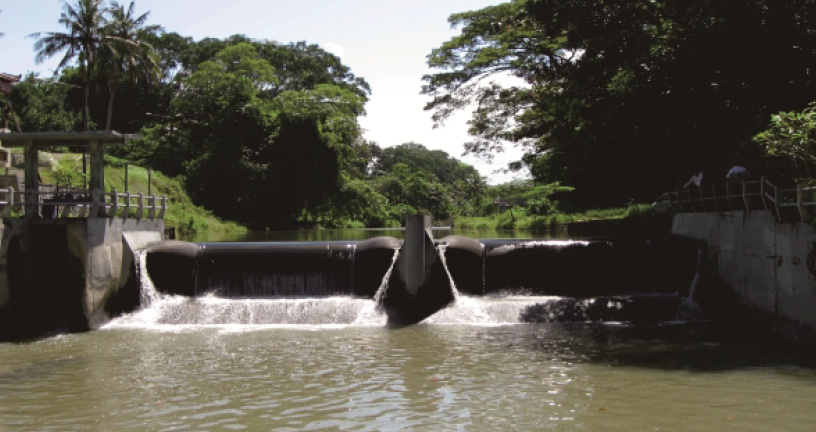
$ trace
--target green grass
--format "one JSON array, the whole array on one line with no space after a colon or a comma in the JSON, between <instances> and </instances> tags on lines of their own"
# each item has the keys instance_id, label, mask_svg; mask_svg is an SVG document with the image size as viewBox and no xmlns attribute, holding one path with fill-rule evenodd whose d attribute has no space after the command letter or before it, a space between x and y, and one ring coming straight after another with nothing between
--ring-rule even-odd
<instances>
[{"instance_id":1,"label":"green grass","mask_svg":"<svg viewBox=\"0 0 816 432\"><path fill-rule=\"evenodd\" d=\"M153 171L149 176L146 168L130 165L128 169L128 190L131 194L158 195L165 195L168 199L168 208L164 218L166 227L175 227L179 235L187 235L204 232L213 233L244 233L248 229L236 223L221 220L205 209L194 205L178 179L170 178L157 171ZM123 161L110 158L106 161L105 174L105 185L107 193L113 190L121 193L125 192L125 171ZM68 153L62 154L55 153L50 155L53 160L72 168L74 172L81 173L81 155ZM54 165L49 168L41 168L40 173L43 183L56 184ZM81 184L81 175L77 174L74 180L77 185ZM148 176L151 180L148 188Z\"/></svg>"},{"instance_id":2,"label":"green grass","mask_svg":"<svg viewBox=\"0 0 816 432\"><path fill-rule=\"evenodd\" d=\"M568 214L564 213L558 213L547 215L527 215L522 211L506 212L494 216L484 217L454 217L454 223L457 228L472 230L514 230L551 231L559 226L577 222L596 220L616 220L643 217L650 214L650 206L646 204L636 204L628 207L607 209L594 209L579 213Z\"/></svg>"},{"instance_id":3,"label":"green grass","mask_svg":"<svg viewBox=\"0 0 816 432\"><path fill-rule=\"evenodd\" d=\"M240 233L247 232L246 228L235 223L219 219L206 209L196 206L185 192L181 182L176 179L168 177L157 171L152 171L150 178L150 188L148 188L148 173L147 169L131 165L128 170L128 188L130 193L135 194L142 193L148 196L148 189L150 194L167 196L169 201L168 208L165 218L165 225L169 227L175 227L179 234L186 235L203 232L216 233ZM114 189L118 192L125 192L124 167L105 167L106 190L110 191Z\"/></svg>"}]
</instances>

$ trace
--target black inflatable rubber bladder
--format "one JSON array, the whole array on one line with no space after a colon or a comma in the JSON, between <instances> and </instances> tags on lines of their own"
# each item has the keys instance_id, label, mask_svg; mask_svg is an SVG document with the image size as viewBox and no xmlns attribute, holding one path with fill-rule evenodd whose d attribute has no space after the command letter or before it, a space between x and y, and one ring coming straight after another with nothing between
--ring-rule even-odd
<instances>
[{"instance_id":1,"label":"black inflatable rubber bladder","mask_svg":"<svg viewBox=\"0 0 816 432\"><path fill-rule=\"evenodd\" d=\"M200 248L199 244L175 240L166 240L152 246L145 251L146 257L146 268L149 276L156 290L163 293L190 296L195 295L195 275L197 258Z\"/></svg>"},{"instance_id":2,"label":"black inflatable rubber bladder","mask_svg":"<svg viewBox=\"0 0 816 432\"><path fill-rule=\"evenodd\" d=\"M638 270L639 263L632 262L640 255L628 252L637 248L616 248L613 242L603 241L575 242L553 241L533 241L521 242L513 240L504 245L499 241L488 242L485 257L485 288L486 292L521 289L525 291L548 295L579 297L590 297L635 292L640 290Z\"/></svg>"},{"instance_id":3,"label":"black inflatable rubber bladder","mask_svg":"<svg viewBox=\"0 0 816 432\"><path fill-rule=\"evenodd\" d=\"M164 293L189 296L198 295L197 279L201 278L204 285L201 290L206 291L209 280L220 274L221 279L236 275L245 281L247 273L260 271L285 273L306 272L311 270L327 272L332 270L348 277L353 288L353 294L358 296L373 297L382 282L384 276L392 262L395 251L400 247L401 241L392 237L378 237L355 243L332 244L320 243L212 243L202 244L172 240L161 242L146 250L146 261L148 274L157 290Z\"/></svg>"},{"instance_id":4,"label":"black inflatable rubber bladder","mask_svg":"<svg viewBox=\"0 0 816 432\"><path fill-rule=\"evenodd\" d=\"M280 297L289 298L314 297L327 297L337 295L350 295L354 242L267 242L245 243L216 242L201 244L196 277L196 294L210 293L225 297L256 298Z\"/></svg>"},{"instance_id":5,"label":"black inflatable rubber bladder","mask_svg":"<svg viewBox=\"0 0 816 432\"><path fill-rule=\"evenodd\" d=\"M522 242L511 240L506 243L499 241L492 241L486 242L485 258L485 292L522 289L537 293L544 293L548 290L556 290L563 285L561 274L557 261L558 250L564 246L560 243L550 243L527 241Z\"/></svg>"},{"instance_id":6,"label":"black inflatable rubber bladder","mask_svg":"<svg viewBox=\"0 0 816 432\"><path fill-rule=\"evenodd\" d=\"M352 273L353 283L352 281L354 295L362 297L373 297L382 284L384 276L392 264L395 251L400 248L401 242L396 238L383 236L361 241L356 244Z\"/></svg>"},{"instance_id":7,"label":"black inflatable rubber bladder","mask_svg":"<svg viewBox=\"0 0 816 432\"><path fill-rule=\"evenodd\" d=\"M461 293L480 295L485 293L484 278L484 246L480 241L467 237L455 235L450 235L439 240L439 243L445 247L445 258L450 275L454 282L458 291Z\"/></svg>"}]
</instances>

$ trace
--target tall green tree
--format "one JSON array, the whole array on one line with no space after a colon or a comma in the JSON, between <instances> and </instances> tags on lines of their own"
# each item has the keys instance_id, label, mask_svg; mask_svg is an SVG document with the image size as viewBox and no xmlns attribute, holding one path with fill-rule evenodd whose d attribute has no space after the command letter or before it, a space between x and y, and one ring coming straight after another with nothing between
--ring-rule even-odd
<instances>
[{"instance_id":1,"label":"tall green tree","mask_svg":"<svg viewBox=\"0 0 816 432\"><path fill-rule=\"evenodd\" d=\"M102 32L110 42L105 44L101 53L100 67L106 76L108 91L108 104L106 124L106 129L110 131L113 112L113 102L117 91L126 77L129 82L138 84L142 80L157 80L161 72L157 55L148 41L148 35L158 33L162 28L157 25L145 25L149 12L136 16L134 1L127 7L114 1L107 10L110 18Z\"/></svg>"},{"instance_id":2,"label":"tall green tree","mask_svg":"<svg viewBox=\"0 0 816 432\"><path fill-rule=\"evenodd\" d=\"M426 77L423 92L433 98L428 105L439 122L470 103L477 106L469 125L476 138L466 149L477 154L497 151L508 141L522 146L526 152L523 161L541 183L559 182L577 188L571 196L579 206L618 205L631 199L648 200L694 171L704 170L709 178L719 178L740 155L741 145L766 126L771 113L804 107L816 92L816 35L811 30L816 20L816 0L773 1L769 0L696 0L684 3L631 0L514 0L507 3L453 15L450 23L461 27L461 33L431 52L427 62L439 71ZM514 76L524 84L509 86L491 78L505 73Z\"/></svg>"},{"instance_id":3,"label":"tall green tree","mask_svg":"<svg viewBox=\"0 0 816 432\"><path fill-rule=\"evenodd\" d=\"M319 84L304 90L282 89L277 69L259 54L258 46L252 42L224 46L213 58L198 65L192 73L181 78L180 91L171 103L174 116L145 131L146 156L153 167L161 167L172 175L183 175L189 192L196 202L216 212L219 216L240 221L256 229L294 227L299 223L316 223L327 217L343 217L331 207L341 199L366 190L342 174L345 167L353 165L360 136L357 118L363 111L364 99L349 89L332 84Z\"/></svg>"},{"instance_id":4,"label":"tall green tree","mask_svg":"<svg viewBox=\"0 0 816 432\"><path fill-rule=\"evenodd\" d=\"M88 107L92 75L101 49L107 43L103 30L107 22L101 0L77 0L76 4L72 5L67 2L63 4L63 11L58 22L67 28L67 32L56 32L34 33L30 36L38 38L34 46L36 53L35 60L40 63L63 52L64 54L57 66L57 71L64 69L76 59L83 78L83 128L89 131L89 111Z\"/></svg>"}]
</instances>

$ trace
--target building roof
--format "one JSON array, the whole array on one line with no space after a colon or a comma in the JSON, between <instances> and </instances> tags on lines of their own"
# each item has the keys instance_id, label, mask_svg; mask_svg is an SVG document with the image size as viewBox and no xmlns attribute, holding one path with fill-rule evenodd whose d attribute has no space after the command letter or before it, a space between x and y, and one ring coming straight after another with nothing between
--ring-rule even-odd
<instances>
[{"instance_id":1,"label":"building roof","mask_svg":"<svg viewBox=\"0 0 816 432\"><path fill-rule=\"evenodd\" d=\"M11 85L16 82L20 81L22 75L13 75L5 73L0 72L0 93L11 94Z\"/></svg>"},{"instance_id":2,"label":"building roof","mask_svg":"<svg viewBox=\"0 0 816 432\"><path fill-rule=\"evenodd\" d=\"M93 141L109 145L114 144L125 144L130 139L136 138L136 135L122 134L115 131L87 131L83 132L35 132L13 133L0 134L0 141L4 147L23 147L32 144L36 147L71 146L90 146Z\"/></svg>"}]
</instances>

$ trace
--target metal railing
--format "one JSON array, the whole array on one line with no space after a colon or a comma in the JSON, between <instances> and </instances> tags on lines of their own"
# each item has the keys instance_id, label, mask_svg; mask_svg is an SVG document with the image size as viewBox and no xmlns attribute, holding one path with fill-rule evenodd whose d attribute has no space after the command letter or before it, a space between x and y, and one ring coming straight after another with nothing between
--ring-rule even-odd
<instances>
[{"instance_id":1,"label":"metal railing","mask_svg":"<svg viewBox=\"0 0 816 432\"><path fill-rule=\"evenodd\" d=\"M94 191L73 191L61 193L57 193L50 191L15 191L13 187L0 188L0 214L7 218L17 216L26 218L39 217L51 219L77 217L99 217L131 219L164 219L168 204L167 196L161 196L125 193Z\"/></svg>"},{"instance_id":2,"label":"metal railing","mask_svg":"<svg viewBox=\"0 0 816 432\"><path fill-rule=\"evenodd\" d=\"M775 185L764 176L759 180L745 180L737 182L728 182L711 186L698 187L694 186L665 193L658 202L667 203L675 213L694 212L714 212L740 210L773 210L778 220L787 221L794 219L804 222L814 219L814 213L810 208L816 206L816 186L807 186L799 183L795 188L782 188Z\"/></svg>"}]
</instances>

